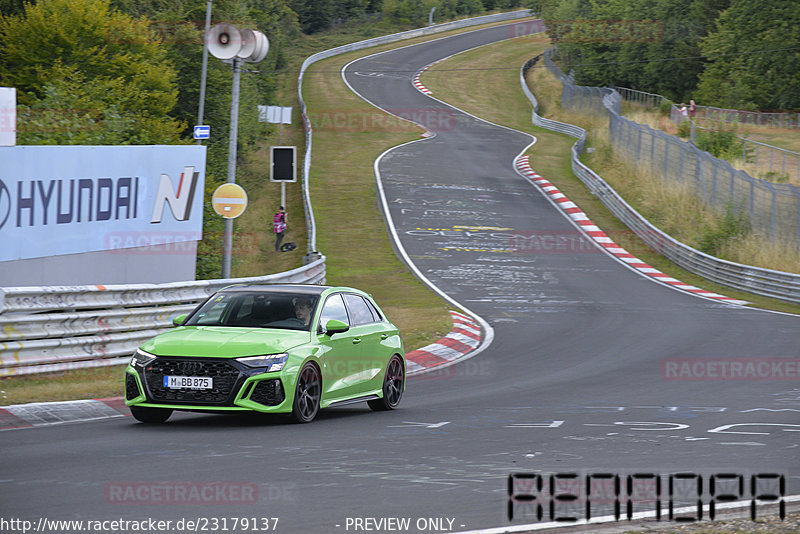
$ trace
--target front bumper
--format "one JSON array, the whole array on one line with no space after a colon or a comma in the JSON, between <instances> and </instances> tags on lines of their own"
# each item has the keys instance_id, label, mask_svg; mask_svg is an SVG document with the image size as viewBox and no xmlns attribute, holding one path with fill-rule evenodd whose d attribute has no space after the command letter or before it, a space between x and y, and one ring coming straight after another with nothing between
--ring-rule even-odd
<instances>
[{"instance_id":1,"label":"front bumper","mask_svg":"<svg viewBox=\"0 0 800 534\"><path fill-rule=\"evenodd\" d=\"M190 358L161 356L143 367L129 365L126 370L125 396L127 405L167 408L178 410L215 412L250 411L269 413L291 413L293 396L286 391L293 391L282 372L265 373L263 368L250 368L234 360L218 358ZM175 389L164 387L163 380L167 375L186 376L209 376L213 380L211 389Z\"/></svg>"}]
</instances>

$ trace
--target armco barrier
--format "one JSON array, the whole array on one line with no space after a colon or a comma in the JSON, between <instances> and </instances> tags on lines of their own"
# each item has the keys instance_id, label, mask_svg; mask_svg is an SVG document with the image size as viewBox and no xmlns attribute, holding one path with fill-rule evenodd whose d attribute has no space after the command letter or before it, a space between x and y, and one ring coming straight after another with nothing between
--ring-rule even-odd
<instances>
[{"instance_id":1,"label":"armco barrier","mask_svg":"<svg viewBox=\"0 0 800 534\"><path fill-rule=\"evenodd\" d=\"M298 101L300 106L305 136L306 148L304 156L302 173L303 181L303 194L306 217L308 250L309 254L316 251L316 228L310 196L309 179L311 162L313 129L307 114L307 108L302 95L304 74L309 66L321 60L350 52L367 48L461 28L490 23L523 18L531 15L530 9L484 16L443 23L427 27L370 39L322 51L314 54L305 59L301 67L298 79Z\"/></svg>"},{"instance_id":2,"label":"armco barrier","mask_svg":"<svg viewBox=\"0 0 800 534\"><path fill-rule=\"evenodd\" d=\"M235 284L301 283L310 284L324 284L326 273L325 256L292 271L259 277L169 283L104 286L32 287L0 288L0 376L17 375L120 364L125 362L139 344L169 327L174 316L191 311L197 304L221 288Z\"/></svg>"},{"instance_id":3,"label":"armco barrier","mask_svg":"<svg viewBox=\"0 0 800 534\"><path fill-rule=\"evenodd\" d=\"M581 127L547 119L538 115L538 102L528 86L525 78L526 72L543 56L538 56L528 61L521 69L520 80L524 92L533 105L532 119L533 125L579 138L572 148L571 157L572 170L593 194L597 196L610 211L624 223L652 249L666 257L676 264L713 282L752 293L793 302L800 302L800 275L740 264L720 259L701 252L678 241L654 226L632 207L598 175L578 159L585 149L587 132ZM617 110L619 105L619 95L608 89L603 98L606 109ZM567 77L556 70L555 74L562 82Z\"/></svg>"}]
</instances>

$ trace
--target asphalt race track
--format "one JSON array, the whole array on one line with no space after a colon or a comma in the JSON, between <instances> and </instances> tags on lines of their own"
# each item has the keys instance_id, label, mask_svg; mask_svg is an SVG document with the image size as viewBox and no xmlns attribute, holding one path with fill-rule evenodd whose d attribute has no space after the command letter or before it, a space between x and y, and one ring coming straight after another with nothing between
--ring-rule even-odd
<instances>
[{"instance_id":1,"label":"asphalt race track","mask_svg":"<svg viewBox=\"0 0 800 534\"><path fill-rule=\"evenodd\" d=\"M350 86L367 100L401 116L420 117L434 137L395 148L383 156L378 166L388 209L407 255L430 282L492 325L496 337L488 349L461 364L410 380L401 408L391 413L372 413L366 405L329 410L308 426L271 418L176 414L165 426L145 426L127 418L0 432L0 516L30 519L168 519L227 518L230 532L233 518L279 518L277 532L310 534L363 531L377 523L356 523L354 518L410 518L409 528L400 532L461 531L537 521L535 516L507 518L507 478L510 473L644 474L696 474L704 477L706 497L710 475L785 475L787 495L800 493L800 395L796 366L793 378L775 374L792 368L775 359L800 358L800 320L796 317L733 306L691 296L644 278L590 244L546 198L514 170L513 160L534 138L485 123L420 94L409 82L417 69L456 52L514 36L514 29L502 25L373 56L349 64L344 75ZM715 370L685 364L700 358L770 367L768 376L721 380L690 379ZM188 502L160 492L213 486L216 494Z\"/></svg>"}]
</instances>

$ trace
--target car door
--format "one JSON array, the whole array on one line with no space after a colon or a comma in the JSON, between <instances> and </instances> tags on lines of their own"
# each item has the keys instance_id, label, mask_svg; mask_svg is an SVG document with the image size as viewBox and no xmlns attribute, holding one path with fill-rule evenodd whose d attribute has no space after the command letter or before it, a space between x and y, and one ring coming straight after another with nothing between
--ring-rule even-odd
<instances>
[{"instance_id":1,"label":"car door","mask_svg":"<svg viewBox=\"0 0 800 534\"><path fill-rule=\"evenodd\" d=\"M387 336L379 322L380 316L376 317L377 312L373 310L364 297L353 293L344 293L343 297L346 305L351 326L350 330L354 336L353 341L359 349L357 361L348 367L349 374L344 380L347 384L348 390L352 395L361 394L381 388L383 380L383 370L388 360L381 343Z\"/></svg>"},{"instance_id":2,"label":"car door","mask_svg":"<svg viewBox=\"0 0 800 534\"><path fill-rule=\"evenodd\" d=\"M328 296L322 306L317 333L319 345L324 348L324 352L320 358L320 362L323 380L323 399L328 401L347 396L348 383L347 378L350 373L348 369L359 357L361 349L359 345L361 341L356 332L348 331L330 335L325 332L325 326L329 320L338 320L350 325L346 307L341 293L335 293Z\"/></svg>"}]
</instances>

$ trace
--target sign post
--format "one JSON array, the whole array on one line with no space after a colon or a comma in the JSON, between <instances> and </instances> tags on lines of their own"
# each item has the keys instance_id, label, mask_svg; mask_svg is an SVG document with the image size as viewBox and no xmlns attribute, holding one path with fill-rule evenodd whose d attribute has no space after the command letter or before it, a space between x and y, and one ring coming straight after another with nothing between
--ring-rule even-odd
<instances>
[{"instance_id":1,"label":"sign post","mask_svg":"<svg viewBox=\"0 0 800 534\"><path fill-rule=\"evenodd\" d=\"M239 88L242 66L242 62L259 63L266 58L269 48L269 41L265 35L258 31L246 29L240 30L229 23L219 23L207 31L206 38L209 52L220 60L232 60L233 73L232 88L227 182L234 185L236 181L236 155L238 128ZM233 241L233 222L232 218L226 218L223 243L223 255L222 278L231 278L231 261Z\"/></svg>"},{"instance_id":2,"label":"sign post","mask_svg":"<svg viewBox=\"0 0 800 534\"><path fill-rule=\"evenodd\" d=\"M227 219L233 219L238 217L243 214L247 207L248 203L248 198L244 189L237 184L227 183L219 186L212 195L212 204L213 208L217 214Z\"/></svg>"},{"instance_id":3,"label":"sign post","mask_svg":"<svg viewBox=\"0 0 800 534\"><path fill-rule=\"evenodd\" d=\"M270 182L281 182L281 205L286 206L285 191L285 186L286 182L297 182L296 163L296 146L270 146L271 157L270 176Z\"/></svg>"},{"instance_id":4,"label":"sign post","mask_svg":"<svg viewBox=\"0 0 800 534\"><path fill-rule=\"evenodd\" d=\"M206 140L210 138L210 126L206 125L196 125L193 129L193 138L196 140Z\"/></svg>"}]
</instances>

